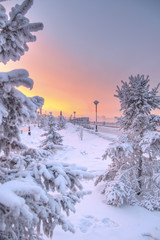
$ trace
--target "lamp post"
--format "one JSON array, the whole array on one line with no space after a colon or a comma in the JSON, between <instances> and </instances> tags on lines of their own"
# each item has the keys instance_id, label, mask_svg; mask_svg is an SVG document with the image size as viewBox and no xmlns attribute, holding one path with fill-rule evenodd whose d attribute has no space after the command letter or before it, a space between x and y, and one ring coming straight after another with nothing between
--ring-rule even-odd
<instances>
[{"instance_id":1,"label":"lamp post","mask_svg":"<svg viewBox=\"0 0 160 240\"><path fill-rule=\"evenodd\" d=\"M76 111L72 112L74 113L74 126L75 124L75 119Z\"/></svg>"},{"instance_id":2,"label":"lamp post","mask_svg":"<svg viewBox=\"0 0 160 240\"><path fill-rule=\"evenodd\" d=\"M31 129L29 124L28 131L28 135L31 135Z\"/></svg>"},{"instance_id":3,"label":"lamp post","mask_svg":"<svg viewBox=\"0 0 160 240\"><path fill-rule=\"evenodd\" d=\"M95 132L98 132L97 125L97 106L99 102L100 101L95 100L94 102L95 106L96 117L95 128Z\"/></svg>"},{"instance_id":4,"label":"lamp post","mask_svg":"<svg viewBox=\"0 0 160 240\"><path fill-rule=\"evenodd\" d=\"M40 113L41 112L37 111L37 115L38 113L37 118L38 127L40 127L39 123L40 117Z\"/></svg>"}]
</instances>

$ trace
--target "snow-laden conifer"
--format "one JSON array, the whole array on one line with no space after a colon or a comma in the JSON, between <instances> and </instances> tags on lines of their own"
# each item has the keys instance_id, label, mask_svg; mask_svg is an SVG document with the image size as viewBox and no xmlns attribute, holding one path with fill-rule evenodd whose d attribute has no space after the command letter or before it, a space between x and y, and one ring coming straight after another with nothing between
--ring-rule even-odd
<instances>
[{"instance_id":1,"label":"snow-laden conifer","mask_svg":"<svg viewBox=\"0 0 160 240\"><path fill-rule=\"evenodd\" d=\"M29 75L27 71L22 69L18 69L10 72L0 73L0 125L1 129L0 144L0 150L5 154L1 154L0 161L0 224L0 239L31 239L30 236L34 237L35 233L32 224L35 226L38 221L38 216L32 214L28 204L29 198L36 202L38 196L44 200L45 196L43 189L31 179L31 176L27 168L33 161L28 162L24 161L19 153L27 147L20 142L20 127L24 121L30 120L35 118L37 109L43 105L44 99L38 96L30 98L27 97L15 87L24 86L31 89L33 86L33 80L29 78ZM25 176L22 177L22 172L25 172Z\"/></svg>"},{"instance_id":2,"label":"snow-laden conifer","mask_svg":"<svg viewBox=\"0 0 160 240\"><path fill-rule=\"evenodd\" d=\"M64 129L66 124L66 120L64 116L63 117L62 112L61 110L59 117L58 116L57 129L59 130Z\"/></svg>"},{"instance_id":3,"label":"snow-laden conifer","mask_svg":"<svg viewBox=\"0 0 160 240\"><path fill-rule=\"evenodd\" d=\"M37 116L37 110L43 106L44 99L40 97L35 97L29 98L19 91L16 87L23 86L32 89L33 85L33 80L29 78L28 72L22 69L18 69L8 72L0 73L0 148L1 153L0 158L0 239L7 240L40 240L44 239L42 232L49 237L52 237L54 229L56 225L61 225L63 230L75 232L72 224L65 218L64 212L68 215L70 211L75 212L75 204L80 201L80 198L87 193L82 190L81 179L90 179L92 174L87 173L86 169L74 166L47 160L48 156L51 160L51 152L43 150L27 149L20 140L20 127L24 122L29 121ZM0 4L0 61L5 63L11 59L17 61L27 48L26 43L35 39L31 32L42 28L42 24L30 24L28 19L24 17L34 1L26 0L20 5L16 5L11 11L9 21L5 12L5 8Z\"/></svg>"},{"instance_id":4,"label":"snow-laden conifer","mask_svg":"<svg viewBox=\"0 0 160 240\"><path fill-rule=\"evenodd\" d=\"M105 160L108 157L112 159L112 163L103 175L99 176L96 182L97 183L104 180L105 184L103 191L106 197L106 201L108 204L120 206L126 203L132 204L136 202L145 207L151 210L156 209L160 210L160 184L160 136L156 129L157 129L157 125L160 121L160 117L151 113L151 110L160 109L160 98L157 94L159 85L151 90L150 91L149 78L142 75L138 75L134 77L132 75L127 82L122 81L122 87L117 87L117 93L116 97L119 98L123 114L121 118L119 118L119 123L124 134L121 138L108 149L104 155Z\"/></svg>"},{"instance_id":5,"label":"snow-laden conifer","mask_svg":"<svg viewBox=\"0 0 160 240\"><path fill-rule=\"evenodd\" d=\"M42 135L46 137L43 141L42 144L43 149L47 150L51 150L52 152L56 147L58 145L62 145L62 137L58 132L57 134L56 122L55 118L51 115L49 115L48 118L48 131Z\"/></svg>"},{"instance_id":6,"label":"snow-laden conifer","mask_svg":"<svg viewBox=\"0 0 160 240\"><path fill-rule=\"evenodd\" d=\"M0 152L2 149L6 156L9 156L10 151L14 149L15 150L20 149L24 147L20 142L20 127L23 122L28 119L30 120L35 118L37 108L42 105L44 101L43 98L37 97L28 98L21 92L17 89L15 87L23 86L27 87L31 89L33 86L33 80L29 78L29 75L27 71L22 69L17 69L19 70L14 70L10 72L0 73L0 118L1 130L3 134L0 138Z\"/></svg>"},{"instance_id":7,"label":"snow-laden conifer","mask_svg":"<svg viewBox=\"0 0 160 240\"><path fill-rule=\"evenodd\" d=\"M37 119L38 125L40 128L46 131L48 130L48 122L49 120L47 115L38 113Z\"/></svg>"}]
</instances>

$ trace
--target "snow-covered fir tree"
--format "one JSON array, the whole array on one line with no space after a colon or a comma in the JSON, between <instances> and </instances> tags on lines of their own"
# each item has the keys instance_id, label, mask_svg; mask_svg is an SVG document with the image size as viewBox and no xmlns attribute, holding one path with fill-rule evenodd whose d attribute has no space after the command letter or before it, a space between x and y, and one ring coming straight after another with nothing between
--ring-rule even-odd
<instances>
[{"instance_id":1,"label":"snow-covered fir tree","mask_svg":"<svg viewBox=\"0 0 160 240\"><path fill-rule=\"evenodd\" d=\"M37 186L30 181L26 180L29 172L25 168L32 163L24 160L20 154L20 150L24 150L27 148L20 142L20 127L23 122L35 118L37 109L43 105L44 99L40 97L35 97L29 98L14 87L23 86L30 88L33 88L33 81L29 77L27 70L19 69L21 70L14 70L7 73L0 73L0 123L2 134L0 137L0 150L4 153L0 158L0 193L0 239L29 239L30 234L26 233L30 230L34 233L27 222L29 221L35 221L28 207L27 198L34 198L38 189L38 184ZM25 172L25 177L22 177L22 172Z\"/></svg>"},{"instance_id":2,"label":"snow-covered fir tree","mask_svg":"<svg viewBox=\"0 0 160 240\"><path fill-rule=\"evenodd\" d=\"M157 94L159 85L151 90L149 83L150 80L148 76L140 75L129 77L129 82L122 81L122 88L117 87L117 93L116 97L119 98L123 114L121 118L119 118L119 123L124 133L122 137L108 149L104 155L104 160L108 157L112 159L112 162L108 169L97 179L96 184L104 180L105 184L103 191L106 197L107 204L119 206L127 203L132 204L137 203L151 210L156 209L160 210L160 134L156 131L157 125L160 121L160 117L151 113L151 110L160 109L160 98Z\"/></svg>"},{"instance_id":3,"label":"snow-covered fir tree","mask_svg":"<svg viewBox=\"0 0 160 240\"><path fill-rule=\"evenodd\" d=\"M88 173L85 168L79 168L75 166L47 160L47 157L52 155L49 151L41 150L29 149L20 142L20 127L23 122L36 117L37 109L42 107L44 100L40 97L36 97L28 98L15 87L24 86L31 89L33 86L33 80L29 78L28 72L22 69L19 69L8 72L0 73L0 126L1 130L0 143L1 156L0 157L0 239L5 240L35 240L44 239L42 233L51 238L56 225L61 225L64 230L74 231L73 225L69 223L64 214L65 212L68 216L70 211L75 212L75 204L80 201L80 198L86 194L82 189L81 179L92 179L92 174ZM0 4L0 52L1 60L4 64L11 59L15 60L19 59L26 49L26 43L29 40L35 40L30 33L34 30L42 29L42 24L37 24L30 25L28 19L24 17L34 1L28 0L24 0L21 5L17 5L10 11L10 20L5 13L5 8Z\"/></svg>"},{"instance_id":4,"label":"snow-covered fir tree","mask_svg":"<svg viewBox=\"0 0 160 240\"><path fill-rule=\"evenodd\" d=\"M38 113L37 119L38 127L39 127L45 130L46 132L48 129L48 122L49 120L47 115L46 114L42 114Z\"/></svg>"},{"instance_id":5,"label":"snow-covered fir tree","mask_svg":"<svg viewBox=\"0 0 160 240\"><path fill-rule=\"evenodd\" d=\"M57 128L59 130L64 129L66 124L66 120L64 116L62 115L62 111L60 111L60 116L58 117Z\"/></svg>"},{"instance_id":6,"label":"snow-covered fir tree","mask_svg":"<svg viewBox=\"0 0 160 240\"><path fill-rule=\"evenodd\" d=\"M42 145L43 149L47 150L51 150L51 151L55 150L55 149L57 145L61 145L63 140L62 141L62 137L58 132L57 134L56 121L52 114L48 116L48 131L42 135L47 137L43 140Z\"/></svg>"}]
</instances>

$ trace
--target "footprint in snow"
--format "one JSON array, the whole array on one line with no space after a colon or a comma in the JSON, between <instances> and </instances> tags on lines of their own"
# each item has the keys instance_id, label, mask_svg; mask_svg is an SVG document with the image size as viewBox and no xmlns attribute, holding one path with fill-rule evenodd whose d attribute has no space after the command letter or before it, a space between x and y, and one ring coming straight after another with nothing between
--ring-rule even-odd
<instances>
[{"instance_id":1,"label":"footprint in snow","mask_svg":"<svg viewBox=\"0 0 160 240\"><path fill-rule=\"evenodd\" d=\"M80 219L79 228L82 233L86 233L90 230L95 230L99 228L105 227L106 228L111 228L118 227L118 224L110 219L108 218L104 218L100 220L94 217L95 216L86 215L88 216L84 216L84 218Z\"/></svg>"},{"instance_id":2,"label":"footprint in snow","mask_svg":"<svg viewBox=\"0 0 160 240\"><path fill-rule=\"evenodd\" d=\"M87 155L88 153L85 151L84 151L79 152L83 155Z\"/></svg>"},{"instance_id":3,"label":"footprint in snow","mask_svg":"<svg viewBox=\"0 0 160 240\"><path fill-rule=\"evenodd\" d=\"M107 227L118 227L119 225L115 222L108 218L104 218L101 220L102 224L103 224Z\"/></svg>"},{"instance_id":4,"label":"footprint in snow","mask_svg":"<svg viewBox=\"0 0 160 240\"><path fill-rule=\"evenodd\" d=\"M80 221L79 228L81 232L86 233L90 228L93 224L92 222L87 220L88 219L81 219Z\"/></svg>"}]
</instances>

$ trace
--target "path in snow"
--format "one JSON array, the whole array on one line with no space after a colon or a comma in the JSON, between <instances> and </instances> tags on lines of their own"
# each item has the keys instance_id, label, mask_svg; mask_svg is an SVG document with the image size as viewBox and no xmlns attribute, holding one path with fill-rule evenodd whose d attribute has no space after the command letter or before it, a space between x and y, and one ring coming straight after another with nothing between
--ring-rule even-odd
<instances>
[{"instance_id":1,"label":"path in snow","mask_svg":"<svg viewBox=\"0 0 160 240\"><path fill-rule=\"evenodd\" d=\"M102 156L110 142L105 139L99 137L94 134L89 132L85 130L83 130L83 140L81 140L80 135L81 128L73 125L69 124L67 129L61 131L60 133L63 137L63 144L65 147L63 152L59 152L55 157L56 160L59 160L63 162L67 161L67 162L76 164L81 165L86 167L91 171L102 172L104 169L104 164L107 168L107 162L102 163Z\"/></svg>"},{"instance_id":2,"label":"path in snow","mask_svg":"<svg viewBox=\"0 0 160 240\"><path fill-rule=\"evenodd\" d=\"M31 135L28 135L28 131L23 131L20 136L21 137L21 141L25 144L30 148L39 148L40 144L41 144L40 141L45 137L41 137L41 136L44 131L38 127L32 127L31 130Z\"/></svg>"}]
</instances>

